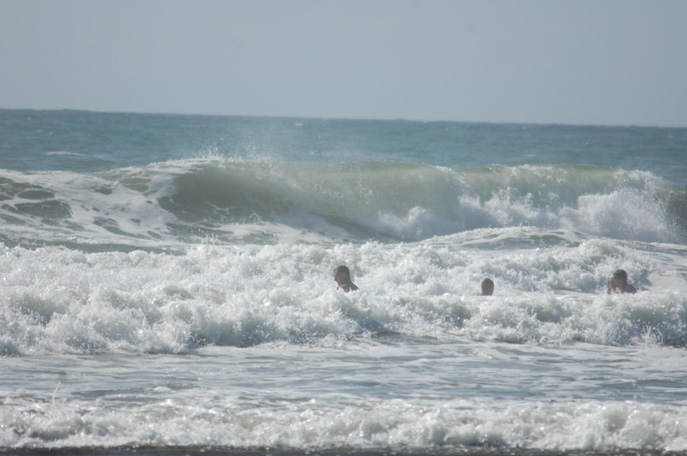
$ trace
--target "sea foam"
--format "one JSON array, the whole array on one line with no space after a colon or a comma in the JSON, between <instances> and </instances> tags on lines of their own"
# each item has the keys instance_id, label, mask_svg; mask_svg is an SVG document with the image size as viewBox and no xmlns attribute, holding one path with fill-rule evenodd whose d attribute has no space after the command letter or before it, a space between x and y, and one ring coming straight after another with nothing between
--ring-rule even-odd
<instances>
[{"instance_id":1,"label":"sea foam","mask_svg":"<svg viewBox=\"0 0 687 456\"><path fill-rule=\"evenodd\" d=\"M634 244L621 247L610 241L588 241L575 246L555 246L533 251L493 251L485 256L483 248L460 247L459 240L440 239L405 245L380 244L324 246L302 244L235 247L200 245L172 255L147 251L86 253L55 247L30 249L5 247L0 263L4 272L0 313L3 354L116 352L179 353L207 345L252 346L267 343L318 344L397 333L415 337L462 338L544 344L580 340L600 344L631 345L653 340L660 345L683 346L687 341L687 305L684 280L673 272L681 263L680 256L653 259ZM605 296L605 280L619 263L624 265L640 292L633 296ZM338 292L330 272L341 262L350 265L361 292L349 294ZM484 276L492 277L497 285L494 298L472 296ZM659 289L651 282L665 277ZM531 242L520 233L520 242Z\"/></svg>"},{"instance_id":2,"label":"sea foam","mask_svg":"<svg viewBox=\"0 0 687 456\"><path fill-rule=\"evenodd\" d=\"M55 447L56 440L63 447L116 447L134 444L138 446L201 446L205 447L307 449L360 447L373 448L433 449L440 448L527 448L553 451L628 448L651 450L684 451L687 447L687 435L680 423L687 419L684 408L635 402L557 401L500 407L496 404L479 406L468 399L446 399L442 405L426 406L402 400L376 401L333 407L316 400L284 403L278 412L270 407L257 407L237 402L235 398L216 396L211 404L199 397L169 401L161 393L159 398L151 397L149 405L135 404L126 409L110 409L94 406L85 401L64 403L59 398L50 404L33 403L22 407L4 408L0 413L1 421L14 432L0 432L0 444L4 447Z\"/></svg>"}]
</instances>

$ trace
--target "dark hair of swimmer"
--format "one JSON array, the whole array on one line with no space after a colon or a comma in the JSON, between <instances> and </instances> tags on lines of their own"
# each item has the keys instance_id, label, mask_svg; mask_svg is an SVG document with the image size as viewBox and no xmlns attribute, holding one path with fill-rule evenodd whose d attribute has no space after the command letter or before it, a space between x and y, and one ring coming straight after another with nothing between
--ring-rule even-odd
<instances>
[{"instance_id":1,"label":"dark hair of swimmer","mask_svg":"<svg viewBox=\"0 0 687 456\"><path fill-rule=\"evenodd\" d=\"M334 271L334 279L337 283L339 288L341 288L346 292L358 290L358 287L351 281L350 274L350 270L346 266L342 265L337 267Z\"/></svg>"},{"instance_id":2,"label":"dark hair of swimmer","mask_svg":"<svg viewBox=\"0 0 687 456\"><path fill-rule=\"evenodd\" d=\"M489 278L485 278L481 283L482 295L486 296L490 296L493 295L494 289L494 282Z\"/></svg>"},{"instance_id":3,"label":"dark hair of swimmer","mask_svg":"<svg viewBox=\"0 0 687 456\"><path fill-rule=\"evenodd\" d=\"M627 284L627 279L628 277L626 271L618 268L613 274L607 281L607 294L618 293L636 293L636 289L631 285Z\"/></svg>"}]
</instances>

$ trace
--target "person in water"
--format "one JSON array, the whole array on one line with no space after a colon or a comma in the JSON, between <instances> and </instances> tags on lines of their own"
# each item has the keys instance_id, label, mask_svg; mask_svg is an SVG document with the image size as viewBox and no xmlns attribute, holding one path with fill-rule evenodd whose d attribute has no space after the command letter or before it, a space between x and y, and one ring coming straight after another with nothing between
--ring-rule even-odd
<instances>
[{"instance_id":1,"label":"person in water","mask_svg":"<svg viewBox=\"0 0 687 456\"><path fill-rule=\"evenodd\" d=\"M607 284L607 290L608 294L617 293L636 293L636 289L631 285L627 284L627 274L625 270L619 269L614 272L612 276L608 279Z\"/></svg>"},{"instance_id":2,"label":"person in water","mask_svg":"<svg viewBox=\"0 0 687 456\"><path fill-rule=\"evenodd\" d=\"M475 293L475 295L482 296L492 296L494 291L494 282L489 278L485 278L481 283L481 293Z\"/></svg>"},{"instance_id":3,"label":"person in water","mask_svg":"<svg viewBox=\"0 0 687 456\"><path fill-rule=\"evenodd\" d=\"M334 280L338 283L338 288L342 288L346 292L358 290L358 287L351 281L349 269L346 266L342 265L337 267L334 271Z\"/></svg>"}]
</instances>

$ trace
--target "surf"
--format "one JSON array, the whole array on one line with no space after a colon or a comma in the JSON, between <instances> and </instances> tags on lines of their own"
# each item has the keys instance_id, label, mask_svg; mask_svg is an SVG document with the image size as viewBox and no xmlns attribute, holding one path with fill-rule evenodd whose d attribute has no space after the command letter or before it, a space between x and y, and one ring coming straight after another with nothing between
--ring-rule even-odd
<instances>
[{"instance_id":1,"label":"surf","mask_svg":"<svg viewBox=\"0 0 687 456\"><path fill-rule=\"evenodd\" d=\"M685 237L686 189L672 187L650 172L600 166L533 165L513 166L495 165L467 170L405 162L368 162L316 164L218 158L206 158L163 162L90 174L62 171L36 172L0 171L0 219L5 225L6 242L67 242L128 245L143 247L191 243L214 242L233 244L272 244L285 240L295 242L414 242L473 230L524 226L580 232L592 236L651 242L678 242Z\"/></svg>"}]
</instances>

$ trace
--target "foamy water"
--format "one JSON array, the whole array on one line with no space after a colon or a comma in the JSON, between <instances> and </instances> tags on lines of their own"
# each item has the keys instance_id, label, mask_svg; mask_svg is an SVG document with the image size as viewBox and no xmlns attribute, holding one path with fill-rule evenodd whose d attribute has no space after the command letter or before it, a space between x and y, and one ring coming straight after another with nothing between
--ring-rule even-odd
<instances>
[{"instance_id":1,"label":"foamy water","mask_svg":"<svg viewBox=\"0 0 687 456\"><path fill-rule=\"evenodd\" d=\"M0 165L0 393L0 448L11 451L38 449L111 449L126 453L142 447L163 451L279 449L291 451L478 451L484 450L687 451L686 405L687 248L685 244L686 190L679 170L686 170L683 129L669 130L676 142L664 150L666 131L555 126L525 129L506 126L150 116L3 111L5 147L24 147L25 159L7 152ZM606 279L621 267L639 291L633 295L606 295ZM331 271L341 263L349 266L360 291L347 293L337 289ZM113 140L93 152L81 144L100 128ZM495 296L475 296L485 276L496 282ZM644 163L634 151L638 143L651 148ZM483 157L481 162L466 145L478 143ZM188 143L215 143L197 150ZM442 138L423 150L428 137ZM68 122L70 131L53 127Z\"/></svg>"}]
</instances>

